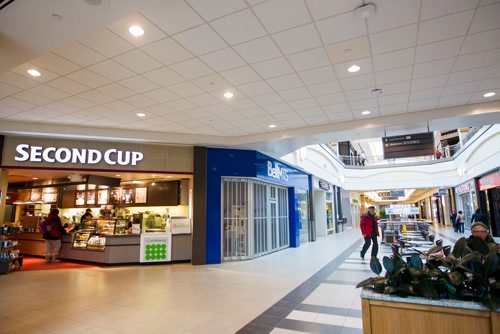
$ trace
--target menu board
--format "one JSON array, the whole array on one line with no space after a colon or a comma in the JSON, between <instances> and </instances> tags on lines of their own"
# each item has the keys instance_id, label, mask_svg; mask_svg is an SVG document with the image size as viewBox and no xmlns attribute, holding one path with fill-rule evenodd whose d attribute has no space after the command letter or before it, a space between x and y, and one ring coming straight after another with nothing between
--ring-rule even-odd
<instances>
[{"instance_id":1,"label":"menu board","mask_svg":"<svg viewBox=\"0 0 500 334\"><path fill-rule=\"evenodd\" d=\"M121 204L133 204L135 199L135 190L134 188L131 188L127 189L122 189L121 198Z\"/></svg>"},{"instance_id":2,"label":"menu board","mask_svg":"<svg viewBox=\"0 0 500 334\"><path fill-rule=\"evenodd\" d=\"M87 194L86 204L91 205L95 205L96 203L96 192L94 191L88 191Z\"/></svg>"},{"instance_id":3,"label":"menu board","mask_svg":"<svg viewBox=\"0 0 500 334\"><path fill-rule=\"evenodd\" d=\"M98 204L100 205L104 205L108 204L108 191L107 189L103 189L98 191Z\"/></svg>"},{"instance_id":4,"label":"menu board","mask_svg":"<svg viewBox=\"0 0 500 334\"><path fill-rule=\"evenodd\" d=\"M85 192L83 191L78 191L76 192L76 196L75 205L77 206L81 206L85 205Z\"/></svg>"},{"instance_id":5,"label":"menu board","mask_svg":"<svg viewBox=\"0 0 500 334\"><path fill-rule=\"evenodd\" d=\"M41 189L32 189L31 191L30 200L33 201L37 201L41 200L41 198L42 194Z\"/></svg>"},{"instance_id":6,"label":"menu board","mask_svg":"<svg viewBox=\"0 0 500 334\"><path fill-rule=\"evenodd\" d=\"M147 202L147 188L143 187L144 188L136 188L135 191L135 202L136 204L145 203Z\"/></svg>"},{"instance_id":7,"label":"menu board","mask_svg":"<svg viewBox=\"0 0 500 334\"><path fill-rule=\"evenodd\" d=\"M117 205L120 204L121 194L121 188L115 188L110 191L109 200L109 204L113 205Z\"/></svg>"}]
</instances>

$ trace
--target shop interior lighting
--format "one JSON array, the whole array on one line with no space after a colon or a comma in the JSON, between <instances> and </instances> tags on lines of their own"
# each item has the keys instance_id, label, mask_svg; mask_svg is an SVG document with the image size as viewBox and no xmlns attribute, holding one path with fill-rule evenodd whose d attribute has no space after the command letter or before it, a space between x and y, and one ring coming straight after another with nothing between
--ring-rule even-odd
<instances>
[{"instance_id":1,"label":"shop interior lighting","mask_svg":"<svg viewBox=\"0 0 500 334\"><path fill-rule=\"evenodd\" d=\"M144 31L140 26L136 25L133 25L128 28L130 29L128 29L131 34L136 37L140 37L140 36L144 35Z\"/></svg>"},{"instance_id":2,"label":"shop interior lighting","mask_svg":"<svg viewBox=\"0 0 500 334\"><path fill-rule=\"evenodd\" d=\"M487 98L495 96L497 94L494 92L488 92L484 94L483 93L483 97Z\"/></svg>"},{"instance_id":3,"label":"shop interior lighting","mask_svg":"<svg viewBox=\"0 0 500 334\"><path fill-rule=\"evenodd\" d=\"M41 74L38 70L34 69L29 69L28 68L27 73L34 77L40 77L41 75Z\"/></svg>"},{"instance_id":4,"label":"shop interior lighting","mask_svg":"<svg viewBox=\"0 0 500 334\"><path fill-rule=\"evenodd\" d=\"M356 65L354 65L350 66L347 70L348 72L353 73L358 72L360 70L360 66Z\"/></svg>"},{"instance_id":5,"label":"shop interior lighting","mask_svg":"<svg viewBox=\"0 0 500 334\"><path fill-rule=\"evenodd\" d=\"M364 111L360 114L364 115L368 115L371 114L371 111L367 110Z\"/></svg>"},{"instance_id":6,"label":"shop interior lighting","mask_svg":"<svg viewBox=\"0 0 500 334\"><path fill-rule=\"evenodd\" d=\"M146 117L146 114L144 113L137 113L137 115L136 113L137 117L141 117L142 118Z\"/></svg>"},{"instance_id":7,"label":"shop interior lighting","mask_svg":"<svg viewBox=\"0 0 500 334\"><path fill-rule=\"evenodd\" d=\"M225 91L224 96L226 99L230 99L234 97L234 94L231 92L226 92Z\"/></svg>"},{"instance_id":8,"label":"shop interior lighting","mask_svg":"<svg viewBox=\"0 0 500 334\"><path fill-rule=\"evenodd\" d=\"M32 177L33 180L38 180L38 177Z\"/></svg>"},{"instance_id":9,"label":"shop interior lighting","mask_svg":"<svg viewBox=\"0 0 500 334\"><path fill-rule=\"evenodd\" d=\"M276 125L272 124L267 127L271 128L276 128Z\"/></svg>"}]
</instances>

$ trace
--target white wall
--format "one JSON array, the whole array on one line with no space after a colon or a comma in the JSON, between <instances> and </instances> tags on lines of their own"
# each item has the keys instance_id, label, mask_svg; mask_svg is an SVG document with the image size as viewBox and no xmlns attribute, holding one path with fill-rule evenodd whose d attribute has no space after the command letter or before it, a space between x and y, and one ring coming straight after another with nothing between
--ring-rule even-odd
<instances>
[{"instance_id":1,"label":"white wall","mask_svg":"<svg viewBox=\"0 0 500 334\"><path fill-rule=\"evenodd\" d=\"M314 190L314 204L313 202L316 230L316 234L318 237L327 236L326 210L326 192L323 190Z\"/></svg>"}]
</instances>

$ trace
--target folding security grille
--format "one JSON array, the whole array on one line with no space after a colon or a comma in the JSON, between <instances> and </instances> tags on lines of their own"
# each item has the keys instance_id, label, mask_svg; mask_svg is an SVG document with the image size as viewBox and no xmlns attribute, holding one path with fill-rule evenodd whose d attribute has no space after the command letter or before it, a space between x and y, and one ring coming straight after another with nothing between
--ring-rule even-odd
<instances>
[{"instance_id":1,"label":"folding security grille","mask_svg":"<svg viewBox=\"0 0 500 334\"><path fill-rule=\"evenodd\" d=\"M288 203L288 189L252 179L234 178L222 178L222 193L223 255L224 261L247 259L267 254L284 248L289 247L289 226Z\"/></svg>"}]
</instances>

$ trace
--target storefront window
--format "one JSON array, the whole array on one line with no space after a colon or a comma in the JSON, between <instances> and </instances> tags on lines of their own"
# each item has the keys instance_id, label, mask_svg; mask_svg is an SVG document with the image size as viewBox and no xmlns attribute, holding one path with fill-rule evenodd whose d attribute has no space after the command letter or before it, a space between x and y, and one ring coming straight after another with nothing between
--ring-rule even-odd
<instances>
[{"instance_id":1,"label":"storefront window","mask_svg":"<svg viewBox=\"0 0 500 334\"><path fill-rule=\"evenodd\" d=\"M300 242L303 243L310 241L309 232L309 221L308 217L309 217L308 213L309 208L308 203L308 193L306 190L298 189L297 188L298 200L299 224L300 234Z\"/></svg>"}]
</instances>

